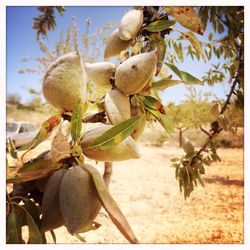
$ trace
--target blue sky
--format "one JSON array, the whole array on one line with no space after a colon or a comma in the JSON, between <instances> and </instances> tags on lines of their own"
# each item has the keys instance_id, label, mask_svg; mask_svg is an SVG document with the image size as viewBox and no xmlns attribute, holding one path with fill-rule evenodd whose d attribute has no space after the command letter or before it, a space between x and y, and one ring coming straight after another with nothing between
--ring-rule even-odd
<instances>
[{"instance_id":1,"label":"blue sky","mask_svg":"<svg viewBox=\"0 0 250 250\"><path fill-rule=\"evenodd\" d=\"M17 93L22 96L22 100L23 102L31 100L32 96L28 93L27 89L31 87L40 90L42 85L40 83L42 75L32 73L20 74L18 72L21 68L30 67L34 67L34 63L32 61L23 63L21 59L26 56L33 57L37 57L43 54L40 50L38 43L36 41L36 31L31 28L33 17L37 16L39 13L35 7L7 7L7 19L6 23L7 27L7 93ZM72 16L75 16L78 24L79 33L83 32L85 25L85 19L88 17L92 20L90 33L94 31L110 21L115 21L115 26L119 26L119 22L125 11L131 7L122 7L118 6L112 7L99 6L97 7L67 7L63 17L57 16L56 20L57 24L55 31L48 33L48 39L43 40L47 47L52 49L54 44L59 38L61 31L66 31L67 27L72 25ZM185 63L177 65L180 69L188 72L199 78L201 78L210 67L210 63L217 64L219 59L215 58L205 64L203 61L198 62L195 59L193 62L190 57L185 60ZM171 101L177 103L186 98L187 91L185 85L179 85L167 89L161 93L161 95L164 105ZM229 86L226 82L222 84L217 84L213 87L205 86L198 86L197 88L203 92L211 92L215 94L220 98L225 98L227 91L228 93ZM211 25L209 25L204 36L197 36L203 41L207 41L208 34L211 30ZM176 28L184 30L179 26ZM101 51L105 51L103 47Z\"/></svg>"}]
</instances>

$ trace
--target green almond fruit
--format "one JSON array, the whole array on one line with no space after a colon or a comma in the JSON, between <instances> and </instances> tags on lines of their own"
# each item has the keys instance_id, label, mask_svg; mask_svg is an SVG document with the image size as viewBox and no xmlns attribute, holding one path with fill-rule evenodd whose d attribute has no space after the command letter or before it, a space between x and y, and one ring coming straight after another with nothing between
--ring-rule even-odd
<instances>
[{"instance_id":1,"label":"green almond fruit","mask_svg":"<svg viewBox=\"0 0 250 250\"><path fill-rule=\"evenodd\" d=\"M84 232L91 225L101 209L101 205L97 197L97 192L91 175L79 166L75 166L67 171L62 180L60 188L60 207L66 226L68 230L72 235L76 233Z\"/></svg>"},{"instance_id":2,"label":"green almond fruit","mask_svg":"<svg viewBox=\"0 0 250 250\"><path fill-rule=\"evenodd\" d=\"M43 79L43 94L47 102L49 103L61 111L72 111L77 103L81 101L85 101L86 97L86 75L81 56L80 52L72 52L62 56L49 66Z\"/></svg>"},{"instance_id":3,"label":"green almond fruit","mask_svg":"<svg viewBox=\"0 0 250 250\"><path fill-rule=\"evenodd\" d=\"M137 34L141 28L143 23L143 12L139 10L129 10L122 18L119 27L119 36L121 40L127 41L132 39L136 37Z\"/></svg>"},{"instance_id":4,"label":"green almond fruit","mask_svg":"<svg viewBox=\"0 0 250 250\"><path fill-rule=\"evenodd\" d=\"M153 51L139 54L131 57L118 66L116 70L115 77L115 84L118 89L124 94L129 95L135 94L141 91L145 87L152 77L155 71L157 61L156 50Z\"/></svg>"},{"instance_id":5,"label":"green almond fruit","mask_svg":"<svg viewBox=\"0 0 250 250\"><path fill-rule=\"evenodd\" d=\"M83 150L84 155L92 159L99 161L111 162L114 161L121 161L131 159L136 159L140 158L140 155L139 150L136 144L136 143L131 136L128 137L120 143L113 147L112 148L103 150L104 149L87 149L88 146L99 136L104 132L112 127L112 125L101 125L97 127L90 130L86 132L81 141L81 146Z\"/></svg>"},{"instance_id":6,"label":"green almond fruit","mask_svg":"<svg viewBox=\"0 0 250 250\"><path fill-rule=\"evenodd\" d=\"M104 101L105 111L107 115L108 119L111 124L116 125L128 119L130 119L130 104L129 97L125 95L118 90L110 90L106 93Z\"/></svg>"},{"instance_id":7,"label":"green almond fruit","mask_svg":"<svg viewBox=\"0 0 250 250\"><path fill-rule=\"evenodd\" d=\"M120 54L120 52L126 50L130 45L130 41L124 41L119 38L119 34L118 29L115 29L111 34L107 42L104 53L104 59L106 60L109 58Z\"/></svg>"},{"instance_id":8,"label":"green almond fruit","mask_svg":"<svg viewBox=\"0 0 250 250\"><path fill-rule=\"evenodd\" d=\"M65 224L60 208L59 193L60 189L60 185L63 177L67 171L66 169L60 169L52 174L47 183L45 187L44 193L42 201L42 220L40 230L43 233L47 231L49 231L59 227Z\"/></svg>"},{"instance_id":9,"label":"green almond fruit","mask_svg":"<svg viewBox=\"0 0 250 250\"><path fill-rule=\"evenodd\" d=\"M110 82L110 79L113 75L115 70L115 66L113 63L109 62L99 62L95 63L85 63L85 68L88 78L97 86L110 89L112 86Z\"/></svg>"}]
</instances>

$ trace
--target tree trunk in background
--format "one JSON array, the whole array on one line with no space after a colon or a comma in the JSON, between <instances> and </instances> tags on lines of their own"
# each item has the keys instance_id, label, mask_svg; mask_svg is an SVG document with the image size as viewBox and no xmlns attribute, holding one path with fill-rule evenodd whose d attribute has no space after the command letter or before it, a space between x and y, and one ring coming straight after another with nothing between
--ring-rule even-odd
<instances>
[{"instance_id":1,"label":"tree trunk in background","mask_svg":"<svg viewBox=\"0 0 250 250\"><path fill-rule=\"evenodd\" d=\"M182 128L178 128L179 132L179 146L181 149L183 142L183 132Z\"/></svg>"}]
</instances>

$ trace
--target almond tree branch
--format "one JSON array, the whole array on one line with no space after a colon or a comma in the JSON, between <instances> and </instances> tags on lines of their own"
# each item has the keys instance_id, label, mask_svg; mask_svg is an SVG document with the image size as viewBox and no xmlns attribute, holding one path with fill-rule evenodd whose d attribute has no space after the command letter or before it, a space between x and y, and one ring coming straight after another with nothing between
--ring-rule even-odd
<instances>
[{"instance_id":1,"label":"almond tree branch","mask_svg":"<svg viewBox=\"0 0 250 250\"><path fill-rule=\"evenodd\" d=\"M221 128L218 130L214 130L210 135L209 133L209 137L205 143L195 155L195 157L193 159L196 157L200 156L200 155L207 147L212 141L216 135L217 136L223 129ZM230 98L231 98L234 91L237 83L238 83L238 81L237 76L234 80L233 85L232 83L231 89L224 104L222 108L221 113L222 114L224 113L227 107L230 103Z\"/></svg>"}]
</instances>

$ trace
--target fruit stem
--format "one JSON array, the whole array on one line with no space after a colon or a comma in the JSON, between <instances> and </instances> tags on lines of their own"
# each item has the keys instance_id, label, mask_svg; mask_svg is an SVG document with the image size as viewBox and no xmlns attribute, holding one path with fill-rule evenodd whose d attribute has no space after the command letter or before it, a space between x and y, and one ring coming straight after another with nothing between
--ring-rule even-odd
<instances>
[{"instance_id":1,"label":"fruit stem","mask_svg":"<svg viewBox=\"0 0 250 250\"><path fill-rule=\"evenodd\" d=\"M112 173L112 162L105 162L104 165L104 169L105 167L103 177L105 183L108 189Z\"/></svg>"}]
</instances>

